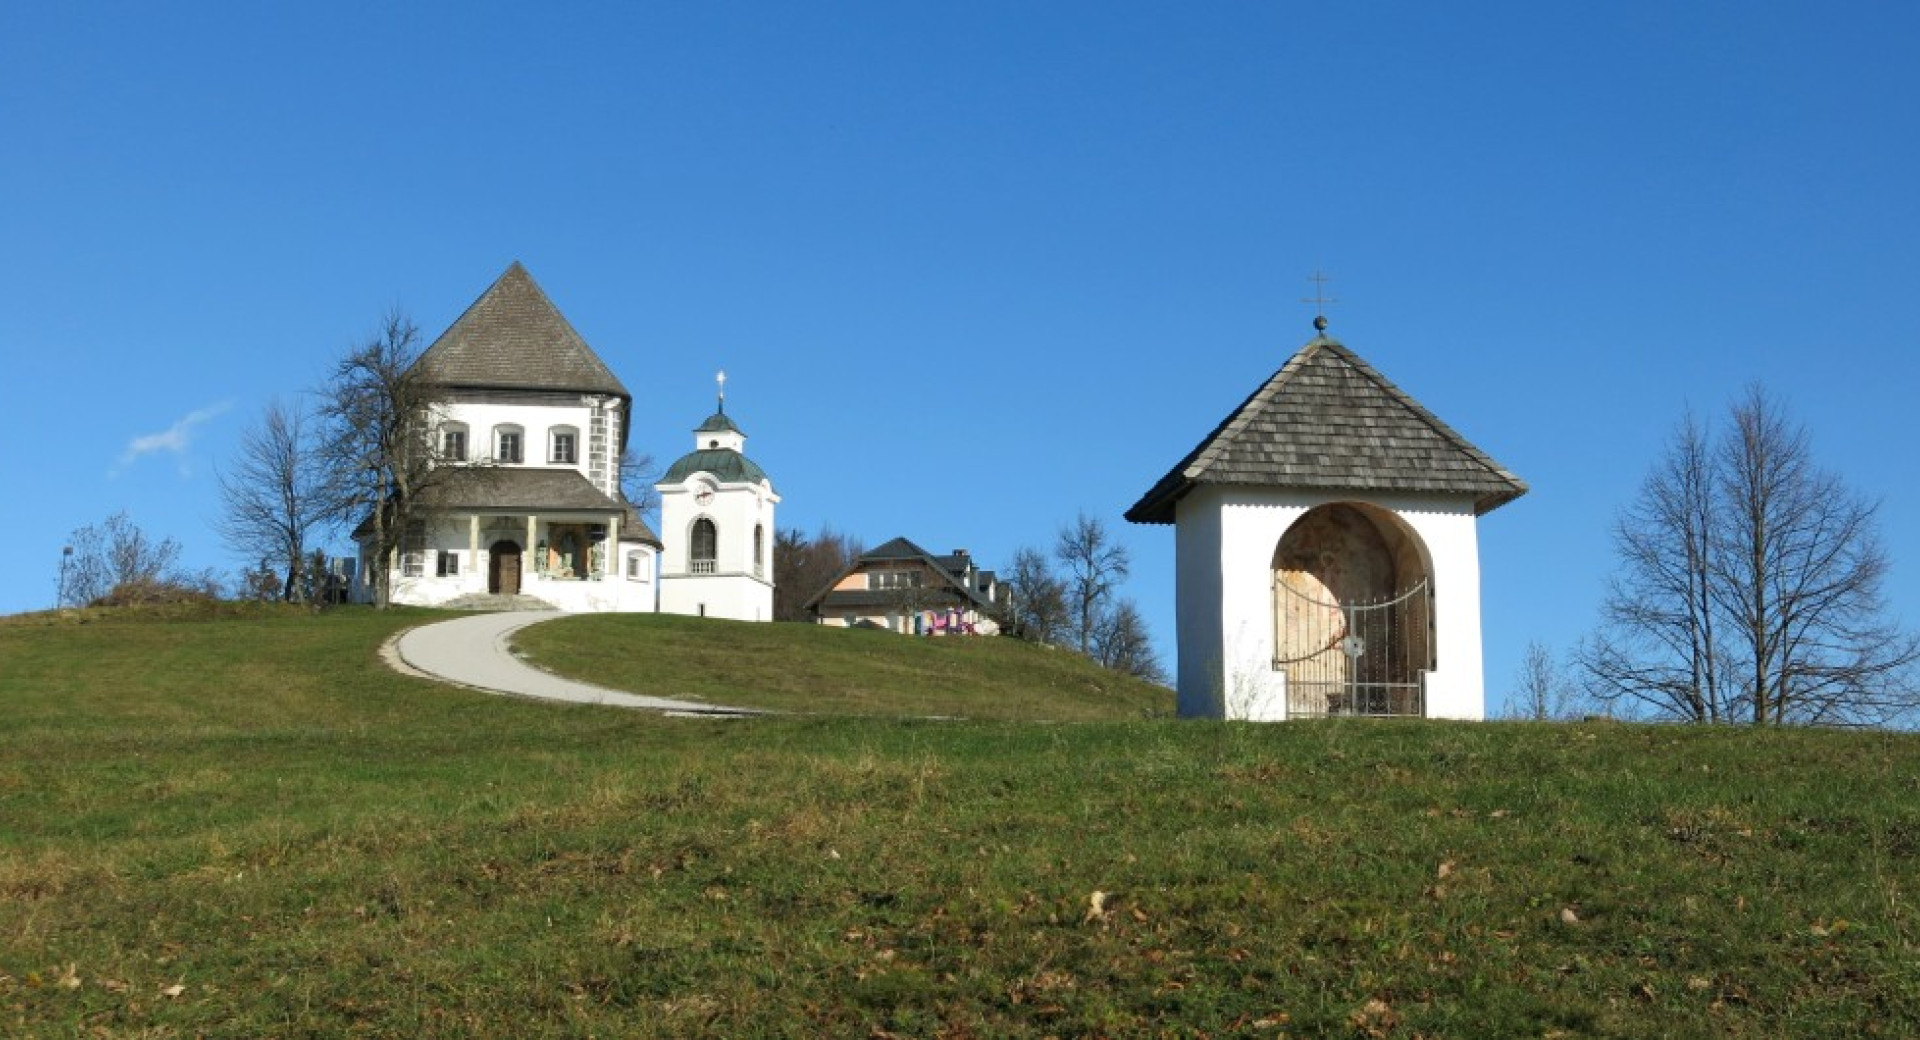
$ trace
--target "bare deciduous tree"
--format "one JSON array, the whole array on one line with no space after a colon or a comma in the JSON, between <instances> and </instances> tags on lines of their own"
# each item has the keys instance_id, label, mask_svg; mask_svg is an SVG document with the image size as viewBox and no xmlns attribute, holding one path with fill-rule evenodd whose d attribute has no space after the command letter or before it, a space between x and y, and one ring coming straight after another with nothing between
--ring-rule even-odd
<instances>
[{"instance_id":1,"label":"bare deciduous tree","mask_svg":"<svg viewBox=\"0 0 1920 1040\"><path fill-rule=\"evenodd\" d=\"M1130 558L1125 547L1115 543L1101 520L1083 513L1058 532L1054 554L1066 570L1065 583L1071 614L1072 637L1081 653L1092 657L1093 643L1101 616L1118 585L1129 574Z\"/></svg>"},{"instance_id":2,"label":"bare deciduous tree","mask_svg":"<svg viewBox=\"0 0 1920 1040\"><path fill-rule=\"evenodd\" d=\"M396 309L385 315L377 332L364 343L350 350L339 362L321 394L318 416L323 428L318 455L327 477L329 516L344 525L362 524L373 549L370 562L376 607L384 608L390 604L390 563L412 524L426 522L432 511L426 496L433 486L466 467L437 466L433 432L446 407L443 392L417 364L420 351L417 327Z\"/></svg>"},{"instance_id":3,"label":"bare deciduous tree","mask_svg":"<svg viewBox=\"0 0 1920 1040\"><path fill-rule=\"evenodd\" d=\"M329 521L325 476L317 462L307 411L299 405L289 406L277 400L265 405L258 423L243 435L235 462L218 475L224 515L214 525L231 549L247 558L260 560L285 576L278 596L289 602L305 602L312 598L307 563L310 537Z\"/></svg>"},{"instance_id":4,"label":"bare deciduous tree","mask_svg":"<svg viewBox=\"0 0 1920 1040\"><path fill-rule=\"evenodd\" d=\"M824 525L811 539L797 527L776 531L774 547L775 602L774 619L781 621L813 621L805 606L832 581L849 568L865 549L857 537L833 529L830 525Z\"/></svg>"},{"instance_id":5,"label":"bare deciduous tree","mask_svg":"<svg viewBox=\"0 0 1920 1040\"><path fill-rule=\"evenodd\" d=\"M1107 668L1162 685L1167 684L1168 676L1154 649L1144 619L1131 599L1122 598L1102 614L1097 623L1092 642L1094 659Z\"/></svg>"},{"instance_id":6,"label":"bare deciduous tree","mask_svg":"<svg viewBox=\"0 0 1920 1040\"><path fill-rule=\"evenodd\" d=\"M218 583L211 573L190 574L179 569L180 544L170 536L156 540L149 536L122 510L98 525L86 525L73 531L68 544L73 549L61 591L61 606L151 602L174 598L182 593L209 597Z\"/></svg>"},{"instance_id":7,"label":"bare deciduous tree","mask_svg":"<svg viewBox=\"0 0 1920 1040\"><path fill-rule=\"evenodd\" d=\"M623 497L641 517L651 524L657 522L660 496L655 484L662 472L651 453L628 451L621 454L619 468L619 486Z\"/></svg>"},{"instance_id":8,"label":"bare deciduous tree","mask_svg":"<svg viewBox=\"0 0 1920 1040\"><path fill-rule=\"evenodd\" d=\"M1505 718L1543 721L1575 719L1583 714L1578 692L1546 645L1536 640L1528 643L1504 712Z\"/></svg>"},{"instance_id":9,"label":"bare deciduous tree","mask_svg":"<svg viewBox=\"0 0 1920 1040\"><path fill-rule=\"evenodd\" d=\"M1624 567L1610 587L1600 631L1580 650L1579 663L1594 696L1608 703L1627 702L1663 716L1698 722L1741 721L1756 723L1888 723L1920 706L1912 678L1920 641L1887 620L1880 590L1890 565L1875 528L1877 507L1814 462L1808 437L1773 396L1756 385L1730 407L1725 434L1716 443L1689 418L1616 527L1615 540Z\"/></svg>"},{"instance_id":10,"label":"bare deciduous tree","mask_svg":"<svg viewBox=\"0 0 1920 1040\"><path fill-rule=\"evenodd\" d=\"M1004 579L1011 590L1009 628L1012 633L1026 640L1047 644L1057 644L1064 638L1070 622L1066 584L1053 571L1046 556L1035 548L1023 547L1013 554Z\"/></svg>"}]
</instances>

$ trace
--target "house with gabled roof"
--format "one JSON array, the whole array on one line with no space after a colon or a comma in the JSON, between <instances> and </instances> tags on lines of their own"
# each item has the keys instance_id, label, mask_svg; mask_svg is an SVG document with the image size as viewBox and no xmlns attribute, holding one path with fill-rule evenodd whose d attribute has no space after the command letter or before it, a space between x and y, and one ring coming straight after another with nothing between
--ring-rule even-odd
<instances>
[{"instance_id":1,"label":"house with gabled roof","mask_svg":"<svg viewBox=\"0 0 1920 1040\"><path fill-rule=\"evenodd\" d=\"M1130 522L1175 526L1179 708L1183 715L1253 719L1354 715L1484 718L1477 519L1526 492L1526 485L1326 332L1326 318L1318 317L1315 335L1125 513Z\"/></svg>"},{"instance_id":2,"label":"house with gabled roof","mask_svg":"<svg viewBox=\"0 0 1920 1040\"><path fill-rule=\"evenodd\" d=\"M404 534L399 550L388 561L394 603L442 605L477 596L527 597L573 611L651 611L657 609L660 539L621 494L620 467L627 444L633 396L565 318L517 260L420 356L414 368L439 390L442 401L433 418L439 463L457 471L425 490L426 517ZM361 590L370 586L369 540L362 534Z\"/></svg>"},{"instance_id":3,"label":"house with gabled roof","mask_svg":"<svg viewBox=\"0 0 1920 1040\"><path fill-rule=\"evenodd\" d=\"M820 624L837 627L868 627L915 635L1000 634L999 621L1010 601L1010 589L998 581L995 571L979 568L969 552L963 548L942 556L932 555L905 537L897 537L864 554L804 605Z\"/></svg>"}]
</instances>

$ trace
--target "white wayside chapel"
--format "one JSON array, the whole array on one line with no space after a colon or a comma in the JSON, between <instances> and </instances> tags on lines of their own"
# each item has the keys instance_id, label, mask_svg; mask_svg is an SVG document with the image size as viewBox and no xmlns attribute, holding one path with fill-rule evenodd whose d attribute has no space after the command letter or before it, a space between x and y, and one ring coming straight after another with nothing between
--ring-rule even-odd
<instances>
[{"instance_id":1,"label":"white wayside chapel","mask_svg":"<svg viewBox=\"0 0 1920 1040\"><path fill-rule=\"evenodd\" d=\"M719 409L695 429L695 449L672 463L656 485L661 497L661 526L668 538L661 562L661 612L749 621L770 621L773 616L773 554L775 507L780 500L765 472L743 453L746 436L725 412L725 372L719 374Z\"/></svg>"},{"instance_id":2,"label":"white wayside chapel","mask_svg":"<svg viewBox=\"0 0 1920 1040\"><path fill-rule=\"evenodd\" d=\"M1259 720L1345 715L1482 719L1485 710L1477 517L1526 493L1526 484L1461 437L1337 340L1327 336L1320 316L1316 335L1126 513L1131 522L1175 525L1179 711L1182 715Z\"/></svg>"}]
</instances>

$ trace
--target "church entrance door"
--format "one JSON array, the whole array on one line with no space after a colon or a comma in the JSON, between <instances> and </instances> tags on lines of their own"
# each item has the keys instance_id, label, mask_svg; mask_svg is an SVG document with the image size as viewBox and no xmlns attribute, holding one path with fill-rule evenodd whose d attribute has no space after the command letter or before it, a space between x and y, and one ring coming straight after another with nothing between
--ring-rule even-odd
<instances>
[{"instance_id":1,"label":"church entrance door","mask_svg":"<svg viewBox=\"0 0 1920 1040\"><path fill-rule=\"evenodd\" d=\"M522 563L521 550L517 544L508 540L494 542L489 550L488 592L497 595L515 595L519 594Z\"/></svg>"}]
</instances>

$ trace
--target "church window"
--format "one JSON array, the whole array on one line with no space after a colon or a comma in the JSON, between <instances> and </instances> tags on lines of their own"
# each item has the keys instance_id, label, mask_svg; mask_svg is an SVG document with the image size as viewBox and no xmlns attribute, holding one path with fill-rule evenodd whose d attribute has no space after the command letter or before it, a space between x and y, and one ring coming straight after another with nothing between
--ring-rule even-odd
<instances>
[{"instance_id":1,"label":"church window","mask_svg":"<svg viewBox=\"0 0 1920 1040\"><path fill-rule=\"evenodd\" d=\"M628 580L643 581L648 580L647 556L643 553L636 552L629 555L627 563L627 575Z\"/></svg>"},{"instance_id":2,"label":"church window","mask_svg":"<svg viewBox=\"0 0 1920 1040\"><path fill-rule=\"evenodd\" d=\"M441 458L450 461L465 461L467 457L467 427L463 424L447 424L442 431Z\"/></svg>"},{"instance_id":3,"label":"church window","mask_svg":"<svg viewBox=\"0 0 1920 1040\"><path fill-rule=\"evenodd\" d=\"M764 572L764 525L756 525L753 534L753 563L755 576L761 576Z\"/></svg>"},{"instance_id":4,"label":"church window","mask_svg":"<svg viewBox=\"0 0 1920 1040\"><path fill-rule=\"evenodd\" d=\"M578 431L570 427L557 427L550 432L550 462L557 464L578 464Z\"/></svg>"},{"instance_id":5,"label":"church window","mask_svg":"<svg viewBox=\"0 0 1920 1040\"><path fill-rule=\"evenodd\" d=\"M497 462L517 464L523 462L523 430L517 426L497 426L495 430L495 458Z\"/></svg>"},{"instance_id":6,"label":"church window","mask_svg":"<svg viewBox=\"0 0 1920 1040\"><path fill-rule=\"evenodd\" d=\"M712 520L704 516L695 520L691 534L690 571L695 574L712 574L716 571L717 541L717 529Z\"/></svg>"},{"instance_id":7,"label":"church window","mask_svg":"<svg viewBox=\"0 0 1920 1040\"><path fill-rule=\"evenodd\" d=\"M437 555L437 567L436 572L438 577L456 577L460 572L458 551L440 550Z\"/></svg>"},{"instance_id":8,"label":"church window","mask_svg":"<svg viewBox=\"0 0 1920 1040\"><path fill-rule=\"evenodd\" d=\"M426 539L425 521L415 520L409 522L403 530L400 542L401 572L404 577L419 577L424 575L426 555L425 543Z\"/></svg>"}]
</instances>

